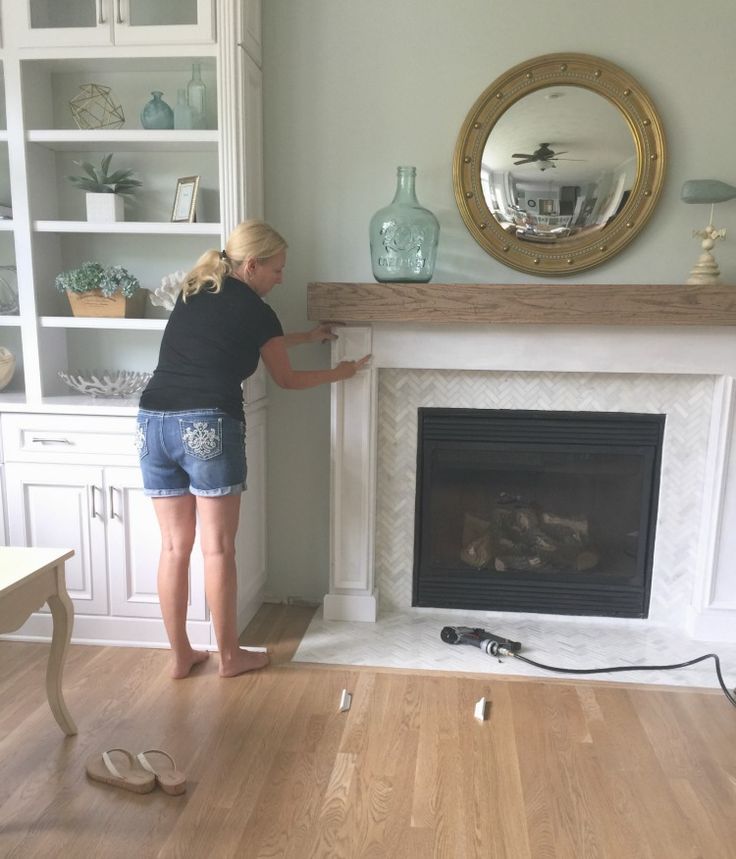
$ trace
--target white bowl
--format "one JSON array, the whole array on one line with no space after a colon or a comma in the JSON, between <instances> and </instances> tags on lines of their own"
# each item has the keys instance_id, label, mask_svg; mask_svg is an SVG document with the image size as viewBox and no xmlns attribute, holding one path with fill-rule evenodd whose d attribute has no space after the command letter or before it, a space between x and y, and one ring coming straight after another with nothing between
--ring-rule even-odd
<instances>
[{"instance_id":1,"label":"white bowl","mask_svg":"<svg viewBox=\"0 0 736 859\"><path fill-rule=\"evenodd\" d=\"M15 357L11 351L4 347L0 347L0 390L4 389L11 381L15 371L16 363Z\"/></svg>"},{"instance_id":2,"label":"white bowl","mask_svg":"<svg viewBox=\"0 0 736 859\"><path fill-rule=\"evenodd\" d=\"M146 372L103 370L71 370L67 372L58 371L58 376L71 388L79 393L94 397L130 397L142 391L153 374Z\"/></svg>"}]
</instances>

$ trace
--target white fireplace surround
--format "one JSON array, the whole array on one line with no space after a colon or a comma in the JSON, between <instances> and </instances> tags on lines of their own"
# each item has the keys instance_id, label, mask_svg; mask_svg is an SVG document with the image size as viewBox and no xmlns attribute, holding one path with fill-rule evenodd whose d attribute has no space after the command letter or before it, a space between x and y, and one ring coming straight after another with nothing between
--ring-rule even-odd
<instances>
[{"instance_id":1,"label":"white fireplace surround","mask_svg":"<svg viewBox=\"0 0 736 859\"><path fill-rule=\"evenodd\" d=\"M332 350L335 362L372 354L371 367L347 382L333 386L331 449L331 534L330 589L324 600L324 618L334 620L375 621L379 608L375 563L376 555L377 451L378 381L381 369L475 371L509 374L530 373L621 374L712 377L713 391L705 436L702 490L691 513L694 522L690 550L693 561L685 608L670 619L691 637L706 641L736 642L736 482L736 438L734 432L734 378L736 374L736 347L731 326L592 326L548 324L529 325L386 323L344 326ZM651 612L649 618L634 623L662 623L661 613ZM667 558L666 547L655 544L655 575L658 557ZM667 527L657 530L657 541L667 538ZM612 411L633 409L605 406ZM666 434L664 457L668 456Z\"/></svg>"}]
</instances>

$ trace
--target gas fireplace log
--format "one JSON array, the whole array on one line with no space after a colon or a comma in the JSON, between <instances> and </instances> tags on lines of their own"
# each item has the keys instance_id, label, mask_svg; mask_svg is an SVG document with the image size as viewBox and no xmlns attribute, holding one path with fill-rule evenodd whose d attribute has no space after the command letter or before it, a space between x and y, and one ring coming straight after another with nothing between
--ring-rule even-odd
<instances>
[{"instance_id":1,"label":"gas fireplace log","mask_svg":"<svg viewBox=\"0 0 736 859\"><path fill-rule=\"evenodd\" d=\"M589 523L584 515L561 515L548 511L540 511L537 505L526 502L518 496L502 493L494 517L498 549L494 562L494 568L499 571L537 571L541 572L582 571L593 569L599 561L599 553L589 545Z\"/></svg>"},{"instance_id":2,"label":"gas fireplace log","mask_svg":"<svg viewBox=\"0 0 736 859\"><path fill-rule=\"evenodd\" d=\"M493 556L491 544L491 522L469 514L465 514L460 559L469 566L479 569L490 566Z\"/></svg>"},{"instance_id":3,"label":"gas fireplace log","mask_svg":"<svg viewBox=\"0 0 736 859\"><path fill-rule=\"evenodd\" d=\"M495 571L505 572L585 572L595 568L599 561L598 553L590 549L585 549L571 552L568 546L553 554L526 554L522 552L496 555L494 562Z\"/></svg>"}]
</instances>

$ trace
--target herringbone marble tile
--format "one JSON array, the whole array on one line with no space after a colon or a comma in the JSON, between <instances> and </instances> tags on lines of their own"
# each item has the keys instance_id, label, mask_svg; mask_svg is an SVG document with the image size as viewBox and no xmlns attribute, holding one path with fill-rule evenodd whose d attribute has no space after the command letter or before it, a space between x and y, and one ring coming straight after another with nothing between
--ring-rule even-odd
<instances>
[{"instance_id":1,"label":"herringbone marble tile","mask_svg":"<svg viewBox=\"0 0 736 859\"><path fill-rule=\"evenodd\" d=\"M529 409L569 411L606 411L667 414L666 421L650 613L653 622L683 626L693 589L704 486L704 470L715 379L709 376L559 373L501 373L395 369L379 372L377 443L378 447L375 570L383 610L405 610L411 606L417 428L418 407Z\"/></svg>"},{"instance_id":2,"label":"herringbone marble tile","mask_svg":"<svg viewBox=\"0 0 736 859\"><path fill-rule=\"evenodd\" d=\"M479 626L491 632L522 643L522 654L540 663L568 668L593 668L620 665L658 665L684 662L707 653L715 652L719 655L725 683L731 691L736 685L736 644L711 644L688 639L682 631L655 625L645 621L527 616L504 613L476 613L422 609L407 611L382 612L376 623L325 621L320 610L313 619L294 657L294 661L363 666L484 673L502 676L567 677L573 676L542 670L508 656L501 661L470 646L453 646L440 641L440 630L447 625ZM640 671L574 676L581 679L703 687L719 687L712 659L690 667L671 671Z\"/></svg>"}]
</instances>

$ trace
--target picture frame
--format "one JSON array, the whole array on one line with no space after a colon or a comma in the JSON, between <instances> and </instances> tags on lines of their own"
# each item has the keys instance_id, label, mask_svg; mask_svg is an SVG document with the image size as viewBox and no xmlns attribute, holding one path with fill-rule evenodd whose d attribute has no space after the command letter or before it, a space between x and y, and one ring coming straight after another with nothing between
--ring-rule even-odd
<instances>
[{"instance_id":1,"label":"picture frame","mask_svg":"<svg viewBox=\"0 0 736 859\"><path fill-rule=\"evenodd\" d=\"M200 176L181 177L177 181L176 191L172 211L171 222L176 223L191 223L195 221L196 202L197 198Z\"/></svg>"}]
</instances>

